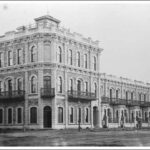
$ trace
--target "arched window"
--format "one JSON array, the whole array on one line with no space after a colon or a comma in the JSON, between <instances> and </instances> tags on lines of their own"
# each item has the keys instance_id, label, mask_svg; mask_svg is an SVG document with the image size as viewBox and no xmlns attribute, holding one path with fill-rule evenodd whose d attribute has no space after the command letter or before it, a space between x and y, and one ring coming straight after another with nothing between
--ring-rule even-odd
<instances>
[{"instance_id":1,"label":"arched window","mask_svg":"<svg viewBox=\"0 0 150 150\"><path fill-rule=\"evenodd\" d=\"M59 63L62 63L62 50L60 46L59 46L58 50L58 54L57 58Z\"/></svg>"},{"instance_id":2,"label":"arched window","mask_svg":"<svg viewBox=\"0 0 150 150\"><path fill-rule=\"evenodd\" d=\"M95 72L96 70L97 65L96 62L96 57L94 55L93 60L93 66Z\"/></svg>"},{"instance_id":3,"label":"arched window","mask_svg":"<svg viewBox=\"0 0 150 150\"><path fill-rule=\"evenodd\" d=\"M17 80L17 89L18 91L22 90L22 84L23 86L22 81L22 80L23 79L19 78Z\"/></svg>"},{"instance_id":4,"label":"arched window","mask_svg":"<svg viewBox=\"0 0 150 150\"><path fill-rule=\"evenodd\" d=\"M63 108L62 107L58 107L58 123L63 123Z\"/></svg>"},{"instance_id":5,"label":"arched window","mask_svg":"<svg viewBox=\"0 0 150 150\"><path fill-rule=\"evenodd\" d=\"M4 114L3 109L0 109L0 124L4 123L3 122L3 120L4 118L3 119Z\"/></svg>"},{"instance_id":6,"label":"arched window","mask_svg":"<svg viewBox=\"0 0 150 150\"><path fill-rule=\"evenodd\" d=\"M119 90L116 90L116 99L120 98L119 97Z\"/></svg>"},{"instance_id":7,"label":"arched window","mask_svg":"<svg viewBox=\"0 0 150 150\"><path fill-rule=\"evenodd\" d=\"M2 81L0 81L0 94L1 96L2 88Z\"/></svg>"},{"instance_id":8,"label":"arched window","mask_svg":"<svg viewBox=\"0 0 150 150\"><path fill-rule=\"evenodd\" d=\"M110 99L112 99L112 90L111 88L109 92L110 95Z\"/></svg>"},{"instance_id":9,"label":"arched window","mask_svg":"<svg viewBox=\"0 0 150 150\"><path fill-rule=\"evenodd\" d=\"M34 75L31 79L31 93L36 93L37 91L37 81L35 76Z\"/></svg>"},{"instance_id":10,"label":"arched window","mask_svg":"<svg viewBox=\"0 0 150 150\"><path fill-rule=\"evenodd\" d=\"M69 52L68 57L69 55L68 59L69 65L72 65L73 64L72 57L72 50L70 48Z\"/></svg>"},{"instance_id":11,"label":"arched window","mask_svg":"<svg viewBox=\"0 0 150 150\"><path fill-rule=\"evenodd\" d=\"M128 91L126 91L126 100L128 100Z\"/></svg>"},{"instance_id":12,"label":"arched window","mask_svg":"<svg viewBox=\"0 0 150 150\"><path fill-rule=\"evenodd\" d=\"M120 121L119 120L119 113L117 109L116 114L116 122Z\"/></svg>"},{"instance_id":13,"label":"arched window","mask_svg":"<svg viewBox=\"0 0 150 150\"><path fill-rule=\"evenodd\" d=\"M146 94L144 94L144 101L146 101Z\"/></svg>"},{"instance_id":14,"label":"arched window","mask_svg":"<svg viewBox=\"0 0 150 150\"><path fill-rule=\"evenodd\" d=\"M61 93L62 93L62 78L60 76L58 79L58 92Z\"/></svg>"},{"instance_id":15,"label":"arched window","mask_svg":"<svg viewBox=\"0 0 150 150\"><path fill-rule=\"evenodd\" d=\"M70 123L73 123L74 119L73 115L74 113L73 107L70 107Z\"/></svg>"},{"instance_id":16,"label":"arched window","mask_svg":"<svg viewBox=\"0 0 150 150\"><path fill-rule=\"evenodd\" d=\"M134 122L134 112L132 110L132 113L131 118L132 122Z\"/></svg>"},{"instance_id":17,"label":"arched window","mask_svg":"<svg viewBox=\"0 0 150 150\"><path fill-rule=\"evenodd\" d=\"M89 121L89 110L90 109L86 108L85 113L85 122L88 123Z\"/></svg>"},{"instance_id":18,"label":"arched window","mask_svg":"<svg viewBox=\"0 0 150 150\"><path fill-rule=\"evenodd\" d=\"M88 90L88 82L84 82L84 92L86 92L87 94Z\"/></svg>"},{"instance_id":19,"label":"arched window","mask_svg":"<svg viewBox=\"0 0 150 150\"><path fill-rule=\"evenodd\" d=\"M87 94L88 92L88 82L84 82L84 90Z\"/></svg>"},{"instance_id":20,"label":"arched window","mask_svg":"<svg viewBox=\"0 0 150 150\"><path fill-rule=\"evenodd\" d=\"M31 49L31 62L36 62L36 47L34 45Z\"/></svg>"},{"instance_id":21,"label":"arched window","mask_svg":"<svg viewBox=\"0 0 150 150\"><path fill-rule=\"evenodd\" d=\"M81 81L79 80L77 80L77 91L80 92L81 92Z\"/></svg>"},{"instance_id":22,"label":"arched window","mask_svg":"<svg viewBox=\"0 0 150 150\"><path fill-rule=\"evenodd\" d=\"M7 113L9 114L7 114L8 118L8 124L12 124L13 120L13 113L12 108L9 108Z\"/></svg>"},{"instance_id":23,"label":"arched window","mask_svg":"<svg viewBox=\"0 0 150 150\"><path fill-rule=\"evenodd\" d=\"M77 52L77 66L80 67L80 52Z\"/></svg>"},{"instance_id":24,"label":"arched window","mask_svg":"<svg viewBox=\"0 0 150 150\"><path fill-rule=\"evenodd\" d=\"M84 54L84 68L87 68L87 54Z\"/></svg>"},{"instance_id":25,"label":"arched window","mask_svg":"<svg viewBox=\"0 0 150 150\"><path fill-rule=\"evenodd\" d=\"M97 85L98 84L94 83L94 89L95 97L97 94Z\"/></svg>"},{"instance_id":26,"label":"arched window","mask_svg":"<svg viewBox=\"0 0 150 150\"><path fill-rule=\"evenodd\" d=\"M13 55L12 51L8 51L8 66L12 66L13 64Z\"/></svg>"},{"instance_id":27,"label":"arched window","mask_svg":"<svg viewBox=\"0 0 150 150\"><path fill-rule=\"evenodd\" d=\"M135 93L131 92L131 100L133 100L134 96L134 94Z\"/></svg>"},{"instance_id":28,"label":"arched window","mask_svg":"<svg viewBox=\"0 0 150 150\"><path fill-rule=\"evenodd\" d=\"M141 101L141 95L143 94L139 93L139 101Z\"/></svg>"},{"instance_id":29,"label":"arched window","mask_svg":"<svg viewBox=\"0 0 150 150\"><path fill-rule=\"evenodd\" d=\"M0 52L0 68L3 67L3 54L4 53Z\"/></svg>"},{"instance_id":30,"label":"arched window","mask_svg":"<svg viewBox=\"0 0 150 150\"><path fill-rule=\"evenodd\" d=\"M81 116L82 112L81 114L81 108L78 108L78 124L80 122L81 124L81 118L82 120Z\"/></svg>"},{"instance_id":31,"label":"arched window","mask_svg":"<svg viewBox=\"0 0 150 150\"><path fill-rule=\"evenodd\" d=\"M23 116L22 108L17 108L17 122L18 124L22 123L22 118L23 120L22 116Z\"/></svg>"},{"instance_id":32,"label":"arched window","mask_svg":"<svg viewBox=\"0 0 150 150\"><path fill-rule=\"evenodd\" d=\"M17 51L17 64L21 64L22 55L22 51L23 50L19 49Z\"/></svg>"},{"instance_id":33,"label":"arched window","mask_svg":"<svg viewBox=\"0 0 150 150\"><path fill-rule=\"evenodd\" d=\"M7 83L8 85L8 91L10 95L12 91L12 79L9 79Z\"/></svg>"},{"instance_id":34,"label":"arched window","mask_svg":"<svg viewBox=\"0 0 150 150\"><path fill-rule=\"evenodd\" d=\"M69 89L72 93L73 89L73 80L71 78L69 81Z\"/></svg>"},{"instance_id":35,"label":"arched window","mask_svg":"<svg viewBox=\"0 0 150 150\"><path fill-rule=\"evenodd\" d=\"M30 110L30 122L31 124L34 123L36 124L37 122L37 108L35 107L31 107Z\"/></svg>"}]
</instances>

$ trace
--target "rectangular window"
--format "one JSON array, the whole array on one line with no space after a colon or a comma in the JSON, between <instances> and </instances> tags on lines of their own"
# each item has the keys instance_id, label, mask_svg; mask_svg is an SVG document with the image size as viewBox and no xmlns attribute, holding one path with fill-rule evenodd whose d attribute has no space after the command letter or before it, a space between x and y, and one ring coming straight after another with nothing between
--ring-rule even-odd
<instances>
[{"instance_id":1,"label":"rectangular window","mask_svg":"<svg viewBox=\"0 0 150 150\"><path fill-rule=\"evenodd\" d=\"M18 108L17 111L17 121L18 125L20 123L22 123L22 108Z\"/></svg>"},{"instance_id":2,"label":"rectangular window","mask_svg":"<svg viewBox=\"0 0 150 150\"><path fill-rule=\"evenodd\" d=\"M10 107L8 110L8 124L12 124L13 119L11 118L13 117L12 110Z\"/></svg>"},{"instance_id":3,"label":"rectangular window","mask_svg":"<svg viewBox=\"0 0 150 150\"><path fill-rule=\"evenodd\" d=\"M13 51L8 51L8 66L12 66L13 65L12 52Z\"/></svg>"},{"instance_id":4,"label":"rectangular window","mask_svg":"<svg viewBox=\"0 0 150 150\"><path fill-rule=\"evenodd\" d=\"M70 113L70 123L73 123L73 108L71 106Z\"/></svg>"},{"instance_id":5,"label":"rectangular window","mask_svg":"<svg viewBox=\"0 0 150 150\"><path fill-rule=\"evenodd\" d=\"M62 107L58 107L58 123L63 123L63 108Z\"/></svg>"}]
</instances>

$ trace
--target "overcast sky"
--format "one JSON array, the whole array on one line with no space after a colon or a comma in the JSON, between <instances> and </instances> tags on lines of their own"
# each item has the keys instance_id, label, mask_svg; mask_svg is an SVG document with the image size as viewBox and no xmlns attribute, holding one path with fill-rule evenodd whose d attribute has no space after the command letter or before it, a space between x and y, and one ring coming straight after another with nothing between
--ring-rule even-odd
<instances>
[{"instance_id":1,"label":"overcast sky","mask_svg":"<svg viewBox=\"0 0 150 150\"><path fill-rule=\"evenodd\" d=\"M104 48L104 50L101 55L101 71L106 73L138 80L141 80L145 82L150 82L150 2L124 2L126 3L120 2L65 2L61 2L0 2L0 35L1 35L10 30L13 30L22 25L27 25L30 23L34 23L33 19L40 16L47 14L47 10L50 15L62 21L60 25L70 29L71 31L80 33L87 37L92 37L93 40L97 40L101 41L100 46Z\"/></svg>"}]
</instances>

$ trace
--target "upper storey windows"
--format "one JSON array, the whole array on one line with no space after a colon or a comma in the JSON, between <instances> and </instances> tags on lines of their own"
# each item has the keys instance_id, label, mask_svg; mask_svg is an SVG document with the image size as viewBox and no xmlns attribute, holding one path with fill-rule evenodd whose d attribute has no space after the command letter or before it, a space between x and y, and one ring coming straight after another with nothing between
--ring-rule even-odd
<instances>
[{"instance_id":1,"label":"upper storey windows","mask_svg":"<svg viewBox=\"0 0 150 150\"><path fill-rule=\"evenodd\" d=\"M69 65L73 65L73 60L72 51L73 50L69 49L68 60Z\"/></svg>"},{"instance_id":2,"label":"upper storey windows","mask_svg":"<svg viewBox=\"0 0 150 150\"><path fill-rule=\"evenodd\" d=\"M31 62L36 62L36 48L37 47L33 46L31 48Z\"/></svg>"},{"instance_id":3,"label":"upper storey windows","mask_svg":"<svg viewBox=\"0 0 150 150\"><path fill-rule=\"evenodd\" d=\"M3 67L3 53L1 51L0 56L0 68Z\"/></svg>"},{"instance_id":4,"label":"upper storey windows","mask_svg":"<svg viewBox=\"0 0 150 150\"><path fill-rule=\"evenodd\" d=\"M93 68L95 72L97 67L96 57L94 55L93 60Z\"/></svg>"},{"instance_id":5,"label":"upper storey windows","mask_svg":"<svg viewBox=\"0 0 150 150\"><path fill-rule=\"evenodd\" d=\"M80 67L80 52L77 52L77 66Z\"/></svg>"},{"instance_id":6,"label":"upper storey windows","mask_svg":"<svg viewBox=\"0 0 150 150\"><path fill-rule=\"evenodd\" d=\"M88 69L86 68L88 67L87 64L88 64L87 59L87 54L84 54L84 68Z\"/></svg>"},{"instance_id":7,"label":"upper storey windows","mask_svg":"<svg viewBox=\"0 0 150 150\"><path fill-rule=\"evenodd\" d=\"M21 64L22 62L22 51L23 50L19 49L17 51L17 64Z\"/></svg>"},{"instance_id":8,"label":"upper storey windows","mask_svg":"<svg viewBox=\"0 0 150 150\"><path fill-rule=\"evenodd\" d=\"M60 46L58 47L57 56L57 61L60 63L62 63L62 50Z\"/></svg>"},{"instance_id":9,"label":"upper storey windows","mask_svg":"<svg viewBox=\"0 0 150 150\"><path fill-rule=\"evenodd\" d=\"M13 52L12 51L8 51L8 66L12 66L13 64Z\"/></svg>"}]
</instances>

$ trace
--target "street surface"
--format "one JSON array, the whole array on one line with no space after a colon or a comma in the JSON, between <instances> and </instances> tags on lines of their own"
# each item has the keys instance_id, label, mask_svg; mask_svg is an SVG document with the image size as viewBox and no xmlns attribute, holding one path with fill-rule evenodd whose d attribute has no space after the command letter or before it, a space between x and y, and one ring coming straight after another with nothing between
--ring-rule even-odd
<instances>
[{"instance_id":1,"label":"street surface","mask_svg":"<svg viewBox=\"0 0 150 150\"><path fill-rule=\"evenodd\" d=\"M80 131L79 133L77 129L69 129L67 130L32 130L23 132L22 130L20 131L13 131L1 132L0 135L0 146L85 146L83 147L90 146L96 146L94 147L103 146L132 146L150 146L150 129L134 130L126 130L128 129L122 130L114 129L108 130L108 129L104 131L103 129L92 130L86 129Z\"/></svg>"}]
</instances>

